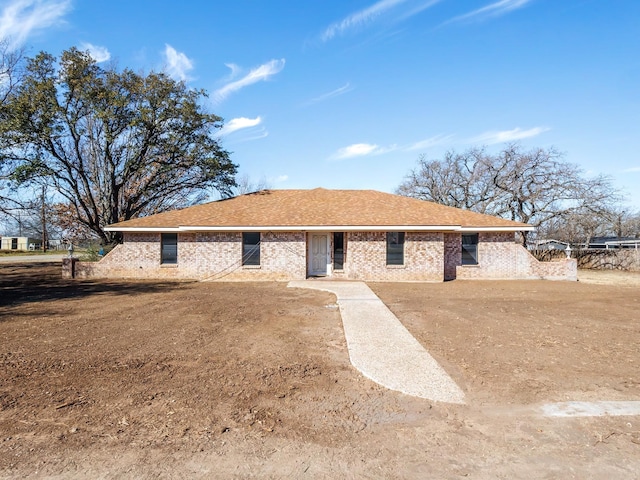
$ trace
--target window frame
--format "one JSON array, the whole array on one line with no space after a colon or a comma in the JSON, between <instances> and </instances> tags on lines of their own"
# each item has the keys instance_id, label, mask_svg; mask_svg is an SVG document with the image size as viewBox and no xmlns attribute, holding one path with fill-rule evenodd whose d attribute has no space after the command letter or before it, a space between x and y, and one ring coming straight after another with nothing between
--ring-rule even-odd
<instances>
[{"instance_id":1,"label":"window frame","mask_svg":"<svg viewBox=\"0 0 640 480\"><path fill-rule=\"evenodd\" d=\"M242 267L259 267L261 264L261 232L242 232ZM254 237L251 241L249 244L250 237ZM255 240L255 236L257 236L257 243Z\"/></svg>"},{"instance_id":2,"label":"window frame","mask_svg":"<svg viewBox=\"0 0 640 480\"><path fill-rule=\"evenodd\" d=\"M161 233L161 246L160 251L161 249L160 261L161 265L178 265L178 233L168 233ZM170 250L172 246L174 251L172 254ZM174 239L174 241L170 241Z\"/></svg>"},{"instance_id":3,"label":"window frame","mask_svg":"<svg viewBox=\"0 0 640 480\"><path fill-rule=\"evenodd\" d=\"M478 254L479 234L477 233L471 233L467 234L461 234L461 265L466 266L473 266L479 264ZM465 236L467 240L469 239L474 240L470 243L465 243Z\"/></svg>"},{"instance_id":4,"label":"window frame","mask_svg":"<svg viewBox=\"0 0 640 480\"><path fill-rule=\"evenodd\" d=\"M344 248L345 232L333 232L333 267L334 271L343 271L344 269L345 250ZM338 235L341 240L338 241ZM341 248L337 248L339 244Z\"/></svg>"},{"instance_id":5,"label":"window frame","mask_svg":"<svg viewBox=\"0 0 640 480\"><path fill-rule=\"evenodd\" d=\"M386 232L386 266L405 266L405 232L393 231L395 232Z\"/></svg>"}]
</instances>

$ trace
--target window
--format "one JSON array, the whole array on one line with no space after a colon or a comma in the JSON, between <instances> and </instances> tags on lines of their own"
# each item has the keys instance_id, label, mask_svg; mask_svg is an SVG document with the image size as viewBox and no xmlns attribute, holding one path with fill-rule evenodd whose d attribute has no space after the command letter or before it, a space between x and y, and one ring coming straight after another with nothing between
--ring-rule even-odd
<instances>
[{"instance_id":1,"label":"window","mask_svg":"<svg viewBox=\"0 0 640 480\"><path fill-rule=\"evenodd\" d=\"M334 232L333 237L333 266L334 270L343 270L344 264L344 232Z\"/></svg>"},{"instance_id":2,"label":"window","mask_svg":"<svg viewBox=\"0 0 640 480\"><path fill-rule=\"evenodd\" d=\"M387 243L386 256L386 265L404 265L404 239L405 235L404 232L387 232L386 245Z\"/></svg>"},{"instance_id":3,"label":"window","mask_svg":"<svg viewBox=\"0 0 640 480\"><path fill-rule=\"evenodd\" d=\"M177 233L161 233L161 264L177 264Z\"/></svg>"},{"instance_id":4,"label":"window","mask_svg":"<svg viewBox=\"0 0 640 480\"><path fill-rule=\"evenodd\" d=\"M478 265L477 245L478 247L478 234L477 233L473 234L462 234L462 265Z\"/></svg>"},{"instance_id":5,"label":"window","mask_svg":"<svg viewBox=\"0 0 640 480\"><path fill-rule=\"evenodd\" d=\"M242 266L260 266L260 232L246 232L242 234Z\"/></svg>"}]
</instances>

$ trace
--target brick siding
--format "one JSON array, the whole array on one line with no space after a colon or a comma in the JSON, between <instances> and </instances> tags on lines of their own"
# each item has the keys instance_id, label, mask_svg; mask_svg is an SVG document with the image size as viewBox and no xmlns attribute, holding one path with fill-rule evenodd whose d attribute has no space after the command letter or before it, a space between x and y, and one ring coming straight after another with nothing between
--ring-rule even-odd
<instances>
[{"instance_id":1,"label":"brick siding","mask_svg":"<svg viewBox=\"0 0 640 480\"><path fill-rule=\"evenodd\" d=\"M160 242L161 235L157 233L125 233L123 243L117 246L99 262L78 262L75 266L75 276L80 278L95 277L177 279L222 280L228 281L249 280L281 280L304 279L306 275L305 234L301 232L265 233L261 234L260 259L260 266L242 266L242 233L200 233L178 234L178 263L174 265L161 265Z\"/></svg>"},{"instance_id":2,"label":"brick siding","mask_svg":"<svg viewBox=\"0 0 640 480\"><path fill-rule=\"evenodd\" d=\"M575 260L567 259L551 262L540 262L534 257L522 246L514 242L514 233L481 232L479 236L478 247L478 265L460 265L456 267L456 279L528 279L577 280L577 265Z\"/></svg>"},{"instance_id":3,"label":"brick siding","mask_svg":"<svg viewBox=\"0 0 640 480\"><path fill-rule=\"evenodd\" d=\"M404 265L386 265L386 232L348 232L346 244L348 251L346 256L345 269L346 277L350 279L369 281L442 281L444 272L444 252L443 233L437 232L409 232L405 233L404 256Z\"/></svg>"},{"instance_id":4,"label":"brick siding","mask_svg":"<svg viewBox=\"0 0 640 480\"><path fill-rule=\"evenodd\" d=\"M63 262L63 275L84 278L94 277L215 280L228 281L263 280L287 281L307 278L307 235L303 232L262 232L261 237L260 266L242 266L242 234L238 232L227 232L178 233L178 265L161 265L160 233L124 233L124 243L117 246L99 262ZM519 278L576 279L577 273L575 261L566 259L556 262L538 262L526 249L515 243L513 233L480 233L478 247L479 265L461 267L461 235L457 233L427 232L407 232L405 236L404 265L386 265L386 232L347 232L344 238L344 271L332 273L335 278L369 281L430 281L437 282L455 279L506 279ZM333 251L331 234L329 252Z\"/></svg>"},{"instance_id":5,"label":"brick siding","mask_svg":"<svg viewBox=\"0 0 640 480\"><path fill-rule=\"evenodd\" d=\"M444 233L444 280L448 281L456 279L456 269L462 262L462 256L461 233Z\"/></svg>"}]
</instances>

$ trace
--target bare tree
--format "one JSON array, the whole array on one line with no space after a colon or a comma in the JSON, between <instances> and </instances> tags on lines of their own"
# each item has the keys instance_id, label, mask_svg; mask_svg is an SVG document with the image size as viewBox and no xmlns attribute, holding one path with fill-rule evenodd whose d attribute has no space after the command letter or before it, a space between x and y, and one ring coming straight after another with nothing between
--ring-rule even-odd
<instances>
[{"instance_id":1,"label":"bare tree","mask_svg":"<svg viewBox=\"0 0 640 480\"><path fill-rule=\"evenodd\" d=\"M43 249L47 249L50 240L61 238L63 233L56 221L54 204L52 197L48 192L46 184L42 183L31 188L21 190L13 199L14 205L3 222L6 233L31 237L39 239Z\"/></svg>"},{"instance_id":2,"label":"bare tree","mask_svg":"<svg viewBox=\"0 0 640 480\"><path fill-rule=\"evenodd\" d=\"M411 171L397 190L398 194L431 201L445 205L472 210L482 213L492 213L494 203L496 199L495 188L491 180L485 152L481 149L472 149L462 153L447 152L442 160L429 160L425 155L421 155L418 160L418 167Z\"/></svg>"},{"instance_id":3,"label":"bare tree","mask_svg":"<svg viewBox=\"0 0 640 480\"><path fill-rule=\"evenodd\" d=\"M0 108L6 104L9 97L20 83L24 74L23 64L24 64L24 49L12 49L7 38L0 40ZM0 215L9 216L15 215L17 211L24 207L16 198L15 193L9 180L9 171L6 165L0 160Z\"/></svg>"},{"instance_id":4,"label":"bare tree","mask_svg":"<svg viewBox=\"0 0 640 480\"><path fill-rule=\"evenodd\" d=\"M621 195L607 176L586 177L579 167L564 160L562 154L553 148L546 149L538 148L526 152L519 144L508 144L498 154L490 155L483 149L472 149L460 154L449 151L442 160L427 160L422 156L418 161L418 167L411 172L396 191L400 194L493 215L533 225L542 231L563 222L593 219L601 223L621 200ZM526 245L530 232L521 232L522 241Z\"/></svg>"},{"instance_id":5,"label":"bare tree","mask_svg":"<svg viewBox=\"0 0 640 480\"><path fill-rule=\"evenodd\" d=\"M624 209L619 208L612 213L612 222L611 231L615 237L625 237L640 238L640 212L630 212Z\"/></svg>"},{"instance_id":6,"label":"bare tree","mask_svg":"<svg viewBox=\"0 0 640 480\"><path fill-rule=\"evenodd\" d=\"M5 104L10 93L12 93L22 80L24 73L23 65L24 65L24 49L12 49L7 38L0 41L0 104Z\"/></svg>"},{"instance_id":7,"label":"bare tree","mask_svg":"<svg viewBox=\"0 0 640 480\"><path fill-rule=\"evenodd\" d=\"M254 181L250 178L248 174L242 174L236 178L236 186L232 188L231 196L237 196L241 195L255 192L263 190L270 189L271 186L265 177L261 177L258 181Z\"/></svg>"}]
</instances>

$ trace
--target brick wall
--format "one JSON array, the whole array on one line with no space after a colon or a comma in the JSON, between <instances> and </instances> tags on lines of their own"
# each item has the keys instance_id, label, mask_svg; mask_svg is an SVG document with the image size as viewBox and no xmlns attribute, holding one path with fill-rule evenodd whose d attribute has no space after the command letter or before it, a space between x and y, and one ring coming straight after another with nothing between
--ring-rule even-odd
<instances>
[{"instance_id":1,"label":"brick wall","mask_svg":"<svg viewBox=\"0 0 640 480\"><path fill-rule=\"evenodd\" d=\"M303 232L289 232L279 233L267 232L261 234L260 255L260 266L242 266L242 234L238 232L234 233L195 233L192 243L185 242L184 246L179 238L179 267L193 278L208 280L238 281L243 280L281 280L304 279L306 275L305 237Z\"/></svg>"},{"instance_id":2,"label":"brick wall","mask_svg":"<svg viewBox=\"0 0 640 480\"><path fill-rule=\"evenodd\" d=\"M448 281L456 279L456 269L462 262L462 256L461 233L444 233L444 280Z\"/></svg>"},{"instance_id":3,"label":"brick wall","mask_svg":"<svg viewBox=\"0 0 640 480\"><path fill-rule=\"evenodd\" d=\"M349 232L348 236L345 269L345 276L350 279L369 281L442 281L444 270L444 250L443 233L435 232L409 232L405 233L404 256L404 265L386 265L386 232Z\"/></svg>"},{"instance_id":4,"label":"brick wall","mask_svg":"<svg viewBox=\"0 0 640 480\"><path fill-rule=\"evenodd\" d=\"M479 236L478 249L478 265L460 265L456 267L456 278L461 279L528 279L577 280L577 265L574 259L562 259L552 262L540 262L523 247L515 242L513 233L493 233L481 232Z\"/></svg>"},{"instance_id":5,"label":"brick wall","mask_svg":"<svg viewBox=\"0 0 640 480\"><path fill-rule=\"evenodd\" d=\"M160 256L160 233L124 233L124 243L117 246L98 262L76 262L74 266L76 278L101 277L126 278L178 278L175 269L164 269L159 272Z\"/></svg>"},{"instance_id":6,"label":"brick wall","mask_svg":"<svg viewBox=\"0 0 640 480\"><path fill-rule=\"evenodd\" d=\"M304 279L306 275L305 235L301 232L263 233L261 237L261 266L242 266L242 233L207 233L198 233L178 234L178 265L160 265L160 233L125 233L123 243L117 246L99 262L77 262L74 266L76 278L98 277L133 278L223 280L227 281L246 280L281 280Z\"/></svg>"},{"instance_id":7,"label":"brick wall","mask_svg":"<svg viewBox=\"0 0 640 480\"><path fill-rule=\"evenodd\" d=\"M73 266L75 276L79 278L98 277L221 280L228 281L251 280L280 280L305 279L307 274L306 234L302 232L269 233L261 235L261 263L259 267L242 266L242 233L208 233L178 234L178 265L160 265L160 233L125 233L123 244L117 246L99 262L75 262ZM442 281L444 269L444 245L442 233L405 233L405 264L400 266L386 266L386 234L382 232L352 232L345 235L345 263L343 272L336 272L335 277L361 280L400 281L404 280L423 281Z\"/></svg>"},{"instance_id":8,"label":"brick wall","mask_svg":"<svg viewBox=\"0 0 640 480\"><path fill-rule=\"evenodd\" d=\"M242 266L242 233L208 233L178 233L178 265L160 265L160 233L125 233L123 244L117 246L99 262L69 262L63 269L63 274L69 276L73 273L77 278L100 277L127 278L188 279L233 281L250 280L273 280L284 281L307 278L307 235L303 232L266 232L261 235L261 263L259 267ZM386 232L350 232L345 235L345 257L344 272L334 274L336 278L370 281L441 281L445 279L509 279L514 278L531 279L538 278L575 280L577 276L576 261L569 258L554 262L538 262L526 249L515 243L513 233L480 233L478 248L479 265L461 266L461 235L454 233L428 232L406 232L404 265L386 265Z\"/></svg>"}]
</instances>

